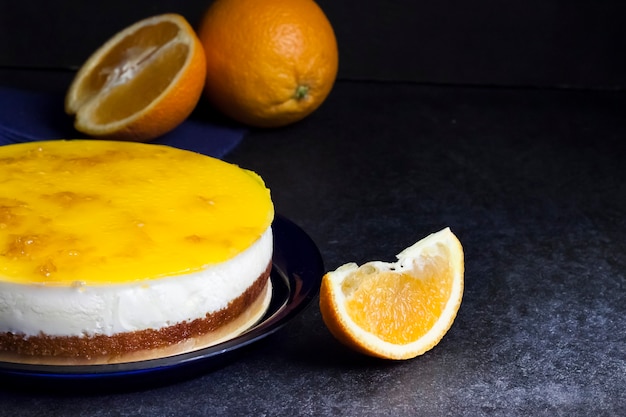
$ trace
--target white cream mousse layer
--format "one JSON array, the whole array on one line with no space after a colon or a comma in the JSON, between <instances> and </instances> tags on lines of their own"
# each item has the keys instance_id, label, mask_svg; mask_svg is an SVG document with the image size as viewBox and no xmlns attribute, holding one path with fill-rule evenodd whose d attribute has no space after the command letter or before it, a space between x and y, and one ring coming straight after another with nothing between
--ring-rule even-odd
<instances>
[{"instance_id":1,"label":"white cream mousse layer","mask_svg":"<svg viewBox=\"0 0 626 417\"><path fill-rule=\"evenodd\" d=\"M158 330L180 323L200 319L226 308L230 302L243 294L264 272L271 261L273 246L272 229L268 228L261 238L248 249L229 260L193 273L121 284L97 285L85 285L78 281L70 286L29 285L0 281L0 333L22 334L26 336L72 336L87 337L97 335L113 336L117 334L150 329Z\"/></svg>"}]
</instances>

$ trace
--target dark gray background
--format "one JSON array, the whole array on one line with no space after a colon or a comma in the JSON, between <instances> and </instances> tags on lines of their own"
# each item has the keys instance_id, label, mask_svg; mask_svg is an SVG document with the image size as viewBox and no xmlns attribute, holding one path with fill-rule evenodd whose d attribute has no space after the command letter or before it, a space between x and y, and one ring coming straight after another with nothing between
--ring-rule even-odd
<instances>
[{"instance_id":1,"label":"dark gray background","mask_svg":"<svg viewBox=\"0 0 626 417\"><path fill-rule=\"evenodd\" d=\"M339 79L401 81L428 83L535 86L553 86L614 89L626 87L626 30L623 25L626 9L625 3L618 0L533 0L519 1L478 0L474 1L348 0L341 1L319 0L320 4L335 28L341 55ZM138 1L118 0L96 1L63 0L55 1L38 0L18 1L3 0L0 4L0 66L59 68L76 68L98 46L118 30L144 17L165 12L178 12L196 25L210 1L142 0Z\"/></svg>"}]
</instances>

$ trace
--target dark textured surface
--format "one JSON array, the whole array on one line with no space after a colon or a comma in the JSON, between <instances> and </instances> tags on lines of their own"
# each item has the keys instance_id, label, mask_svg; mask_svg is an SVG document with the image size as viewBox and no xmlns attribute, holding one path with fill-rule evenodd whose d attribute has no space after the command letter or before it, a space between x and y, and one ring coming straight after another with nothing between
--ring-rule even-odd
<instances>
[{"instance_id":1,"label":"dark textured surface","mask_svg":"<svg viewBox=\"0 0 626 417\"><path fill-rule=\"evenodd\" d=\"M323 108L301 123L281 129L254 131L226 159L257 171L271 187L277 210L301 226L317 242L328 270L348 261L391 260L397 252L429 233L449 225L464 245L466 256L466 293L456 321L441 343L423 356L404 362L388 362L362 357L343 348L327 333L315 304L273 336L247 350L244 356L200 377L162 387L115 394L57 395L0 390L0 414L30 416L222 415L449 416L472 415L515 416L618 416L626 414L626 305L626 148L625 93L424 87L416 85L339 82Z\"/></svg>"}]
</instances>

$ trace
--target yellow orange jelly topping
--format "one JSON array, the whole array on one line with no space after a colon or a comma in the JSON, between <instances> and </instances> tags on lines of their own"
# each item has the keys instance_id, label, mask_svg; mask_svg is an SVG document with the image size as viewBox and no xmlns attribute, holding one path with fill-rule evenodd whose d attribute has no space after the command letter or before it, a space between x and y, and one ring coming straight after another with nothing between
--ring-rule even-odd
<instances>
[{"instance_id":1,"label":"yellow orange jelly topping","mask_svg":"<svg viewBox=\"0 0 626 417\"><path fill-rule=\"evenodd\" d=\"M246 249L264 234L273 219L274 211L269 192L259 175L214 158L161 145L93 140L60 140L0 146L0 280L26 284L69 285L120 283L190 273L227 260Z\"/></svg>"}]
</instances>

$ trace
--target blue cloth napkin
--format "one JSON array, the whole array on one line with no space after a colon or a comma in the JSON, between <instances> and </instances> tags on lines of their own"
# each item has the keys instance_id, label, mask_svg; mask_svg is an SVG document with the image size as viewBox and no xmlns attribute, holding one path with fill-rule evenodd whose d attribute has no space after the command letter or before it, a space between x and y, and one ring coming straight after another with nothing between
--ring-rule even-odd
<instances>
[{"instance_id":1,"label":"blue cloth napkin","mask_svg":"<svg viewBox=\"0 0 626 417\"><path fill-rule=\"evenodd\" d=\"M32 141L58 139L74 139L87 137L73 128L73 119L64 113L64 96L57 94L36 92L0 87L0 145ZM238 145L246 133L246 129L188 119L174 130L151 142L166 145L197 152L218 158L222 158Z\"/></svg>"}]
</instances>

